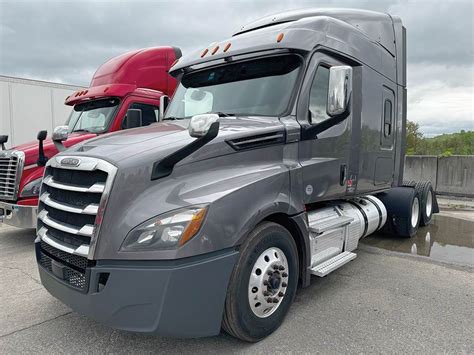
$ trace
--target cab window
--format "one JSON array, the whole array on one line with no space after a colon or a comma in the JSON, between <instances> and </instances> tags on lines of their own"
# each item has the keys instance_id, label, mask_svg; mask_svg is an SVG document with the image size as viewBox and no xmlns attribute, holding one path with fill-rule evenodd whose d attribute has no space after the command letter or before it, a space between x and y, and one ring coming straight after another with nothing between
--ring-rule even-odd
<instances>
[{"instance_id":1,"label":"cab window","mask_svg":"<svg viewBox=\"0 0 474 355\"><path fill-rule=\"evenodd\" d=\"M328 119L329 117L326 112L329 82L329 68L323 66L319 66L316 72L310 91L309 104L308 119L311 124L317 124L322 122Z\"/></svg>"},{"instance_id":2,"label":"cab window","mask_svg":"<svg viewBox=\"0 0 474 355\"><path fill-rule=\"evenodd\" d=\"M127 108L130 109L137 109L141 110L142 114L142 126L147 126L153 123L155 123L159 121L159 109L157 106L141 103L133 103ZM126 129L126 121L127 117L125 116L122 122L122 129Z\"/></svg>"}]
</instances>

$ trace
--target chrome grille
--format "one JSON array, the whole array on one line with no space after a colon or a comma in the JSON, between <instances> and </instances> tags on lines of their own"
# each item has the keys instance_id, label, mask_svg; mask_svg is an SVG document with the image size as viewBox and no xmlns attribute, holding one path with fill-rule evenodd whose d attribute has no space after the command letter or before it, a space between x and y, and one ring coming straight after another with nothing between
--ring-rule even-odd
<instances>
[{"instance_id":1,"label":"chrome grille","mask_svg":"<svg viewBox=\"0 0 474 355\"><path fill-rule=\"evenodd\" d=\"M4 151L0 153L0 199L2 200L15 201L17 198L19 183L23 169L24 161L24 153L20 151Z\"/></svg>"},{"instance_id":2,"label":"chrome grille","mask_svg":"<svg viewBox=\"0 0 474 355\"><path fill-rule=\"evenodd\" d=\"M64 157L60 156L52 159L48 162L45 172L39 198L37 233L39 238L45 243L63 252L82 257L91 259L99 226L97 221L101 219L100 212L105 205L108 193L117 169L107 161L86 157ZM76 166L62 164L63 159L65 162L80 161Z\"/></svg>"}]
</instances>

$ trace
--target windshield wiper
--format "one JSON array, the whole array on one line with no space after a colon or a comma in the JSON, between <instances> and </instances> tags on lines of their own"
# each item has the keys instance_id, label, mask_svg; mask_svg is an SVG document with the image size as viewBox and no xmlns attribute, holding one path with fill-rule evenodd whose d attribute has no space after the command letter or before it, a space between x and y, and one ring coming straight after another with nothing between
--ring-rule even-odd
<instances>
[{"instance_id":1,"label":"windshield wiper","mask_svg":"<svg viewBox=\"0 0 474 355\"><path fill-rule=\"evenodd\" d=\"M182 120L186 118L184 117L179 117L171 116L167 116L169 117L165 117L162 121L169 120Z\"/></svg>"},{"instance_id":2,"label":"windshield wiper","mask_svg":"<svg viewBox=\"0 0 474 355\"><path fill-rule=\"evenodd\" d=\"M95 133L87 129L76 129L78 130L74 130L70 133L78 132L82 132L93 133Z\"/></svg>"}]
</instances>

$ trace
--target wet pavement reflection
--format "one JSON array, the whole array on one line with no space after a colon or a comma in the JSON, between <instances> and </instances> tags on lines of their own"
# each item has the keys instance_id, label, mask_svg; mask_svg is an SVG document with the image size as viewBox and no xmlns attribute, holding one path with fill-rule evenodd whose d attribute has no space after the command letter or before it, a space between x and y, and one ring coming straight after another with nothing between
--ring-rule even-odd
<instances>
[{"instance_id":1,"label":"wet pavement reflection","mask_svg":"<svg viewBox=\"0 0 474 355\"><path fill-rule=\"evenodd\" d=\"M465 265L474 266L474 221L462 219L441 215L435 215L432 223L428 226L420 228L415 236L411 238L399 238L382 234L374 234L363 239L360 243L388 250L430 257L435 260L440 261Z\"/></svg>"}]
</instances>

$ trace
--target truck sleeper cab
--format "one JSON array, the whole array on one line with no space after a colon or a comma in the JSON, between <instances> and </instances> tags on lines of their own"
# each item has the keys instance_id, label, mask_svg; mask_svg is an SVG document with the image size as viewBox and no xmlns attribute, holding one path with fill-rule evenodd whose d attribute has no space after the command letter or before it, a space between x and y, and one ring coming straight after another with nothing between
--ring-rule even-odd
<instances>
[{"instance_id":1,"label":"truck sleeper cab","mask_svg":"<svg viewBox=\"0 0 474 355\"><path fill-rule=\"evenodd\" d=\"M109 132L146 125L159 121L160 98L164 95L172 95L177 81L168 74L168 70L176 59L181 56L181 51L174 47L156 47L132 51L111 59L98 68L94 75L89 88L74 93L65 99L65 105L74 106L64 128L69 136L59 145L48 139L42 138L43 151L40 155L38 142L26 143L0 152L0 216L5 224L23 228L36 228L38 195L45 162L65 147L70 147L80 142ZM138 119L128 119L130 112L138 114Z\"/></svg>"},{"instance_id":2,"label":"truck sleeper cab","mask_svg":"<svg viewBox=\"0 0 474 355\"><path fill-rule=\"evenodd\" d=\"M320 10L281 13L249 24L231 38L181 58L169 71L180 81L162 123L90 140L57 155L48 162L40 196L47 194L54 203L39 205L36 251L41 281L49 292L76 311L115 328L170 336L191 337L217 335L221 329L240 339L254 343L275 331L283 321L292 303L298 285L308 286L311 274L322 277L355 258L359 239L383 228L408 237L414 234L422 219L419 211L429 189L403 185L404 128L406 122L405 33L400 20L390 15L358 10Z\"/></svg>"}]
</instances>

